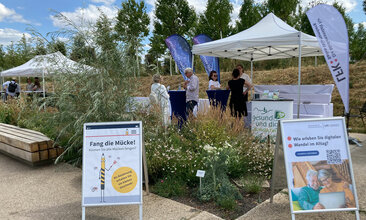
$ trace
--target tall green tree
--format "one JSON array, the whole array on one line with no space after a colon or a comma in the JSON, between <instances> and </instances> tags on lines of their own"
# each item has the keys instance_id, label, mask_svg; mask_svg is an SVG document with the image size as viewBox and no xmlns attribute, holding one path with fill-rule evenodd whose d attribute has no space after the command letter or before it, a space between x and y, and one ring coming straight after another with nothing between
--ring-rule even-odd
<instances>
[{"instance_id":1,"label":"tall green tree","mask_svg":"<svg viewBox=\"0 0 366 220\"><path fill-rule=\"evenodd\" d=\"M364 0L363 3L363 9L366 15L366 0Z\"/></svg>"},{"instance_id":2,"label":"tall green tree","mask_svg":"<svg viewBox=\"0 0 366 220\"><path fill-rule=\"evenodd\" d=\"M351 58L353 61L357 61L361 59L365 58L366 52L366 30L362 23L361 22L358 26L357 31L355 31L350 40L350 45L349 45L351 53Z\"/></svg>"},{"instance_id":3,"label":"tall green tree","mask_svg":"<svg viewBox=\"0 0 366 220\"><path fill-rule=\"evenodd\" d=\"M21 38L17 43L16 45L17 49L17 53L19 54L20 58L24 63L28 61L28 60L32 58L32 47L30 43L28 41L24 34L23 34Z\"/></svg>"},{"instance_id":4,"label":"tall green tree","mask_svg":"<svg viewBox=\"0 0 366 220\"><path fill-rule=\"evenodd\" d=\"M75 61L84 63L88 65L92 65L96 58L96 53L94 48L90 46L87 46L86 41L83 34L79 33L76 33L73 38L73 42L71 48L70 59L74 60Z\"/></svg>"},{"instance_id":5,"label":"tall green tree","mask_svg":"<svg viewBox=\"0 0 366 220\"><path fill-rule=\"evenodd\" d=\"M132 55L136 55L136 48L139 52L142 45L141 43L144 38L148 36L149 32L148 26L150 21L148 14L146 13L146 9L144 1L142 1L139 3L134 0L128 0L122 3L122 8L118 10L117 21L115 28L118 38L126 44L130 44L128 52Z\"/></svg>"},{"instance_id":6,"label":"tall green tree","mask_svg":"<svg viewBox=\"0 0 366 220\"><path fill-rule=\"evenodd\" d=\"M261 20L262 16L264 15L266 10L264 6L263 5L254 3L254 0L243 0L243 5L242 3L238 18L240 19L236 22L236 32L239 32L248 28L252 26Z\"/></svg>"},{"instance_id":7,"label":"tall green tree","mask_svg":"<svg viewBox=\"0 0 366 220\"><path fill-rule=\"evenodd\" d=\"M291 23L294 15L295 15L296 11L296 8L300 1L301 0L268 0L266 5L269 11L272 12L278 17L289 24L290 25L295 25Z\"/></svg>"},{"instance_id":8,"label":"tall green tree","mask_svg":"<svg viewBox=\"0 0 366 220\"><path fill-rule=\"evenodd\" d=\"M36 55L43 55L47 54L47 48L45 46L45 41L41 38L36 37L38 38L34 39L35 43L34 41L35 47L33 49L33 54Z\"/></svg>"},{"instance_id":9,"label":"tall green tree","mask_svg":"<svg viewBox=\"0 0 366 220\"><path fill-rule=\"evenodd\" d=\"M48 51L51 53L53 53L58 51L62 53L62 54L66 56L67 51L65 42L59 40L51 39L53 40L48 43Z\"/></svg>"},{"instance_id":10,"label":"tall green tree","mask_svg":"<svg viewBox=\"0 0 366 220\"><path fill-rule=\"evenodd\" d=\"M155 57L157 57L164 53L166 49L166 46L164 40L169 36L173 34L177 34L188 37L192 37L194 33L193 32L197 17L194 9L190 7L187 0L157 0L156 3L155 15L153 36L150 38L151 46L149 53Z\"/></svg>"},{"instance_id":11,"label":"tall green tree","mask_svg":"<svg viewBox=\"0 0 366 220\"><path fill-rule=\"evenodd\" d=\"M115 32L112 27L112 23L104 13L101 13L101 14L96 23L96 30L97 28L95 39L96 44L98 45L103 53L107 53L114 52L117 50L117 36Z\"/></svg>"},{"instance_id":12,"label":"tall green tree","mask_svg":"<svg viewBox=\"0 0 366 220\"><path fill-rule=\"evenodd\" d=\"M229 36L232 32L232 28L230 24L229 24L231 19L230 15L233 10L233 6L229 0L208 0L207 4L206 9L203 14L200 15L199 21L197 29L197 34L203 33L209 36L214 40Z\"/></svg>"}]
</instances>

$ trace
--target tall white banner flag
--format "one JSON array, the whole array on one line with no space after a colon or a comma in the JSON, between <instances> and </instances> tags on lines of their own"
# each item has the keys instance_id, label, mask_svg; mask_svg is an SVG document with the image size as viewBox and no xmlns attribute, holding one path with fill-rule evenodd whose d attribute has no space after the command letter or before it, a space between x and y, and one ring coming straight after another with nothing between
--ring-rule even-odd
<instances>
[{"instance_id":1,"label":"tall white banner flag","mask_svg":"<svg viewBox=\"0 0 366 220\"><path fill-rule=\"evenodd\" d=\"M344 19L337 9L332 6L324 4L319 4L306 12L308 18L311 24L313 30L317 38L327 63L342 99L346 112L349 113L349 41L347 29Z\"/></svg>"}]
</instances>

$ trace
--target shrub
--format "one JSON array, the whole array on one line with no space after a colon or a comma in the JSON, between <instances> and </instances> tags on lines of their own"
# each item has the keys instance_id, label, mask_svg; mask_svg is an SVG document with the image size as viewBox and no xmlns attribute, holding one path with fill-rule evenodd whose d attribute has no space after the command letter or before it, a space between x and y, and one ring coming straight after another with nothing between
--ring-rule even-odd
<instances>
[{"instance_id":1,"label":"shrub","mask_svg":"<svg viewBox=\"0 0 366 220\"><path fill-rule=\"evenodd\" d=\"M249 193L252 194L257 194L262 190L262 186L264 179L263 177L253 176L255 175L251 175L249 176L243 177L241 178L241 182L244 187L244 190Z\"/></svg>"},{"instance_id":2,"label":"shrub","mask_svg":"<svg viewBox=\"0 0 366 220\"><path fill-rule=\"evenodd\" d=\"M164 197L168 198L181 196L186 194L187 192L187 187L185 181L183 181L178 177L174 176L170 176L165 178L164 178L159 181L157 181L155 185L151 188L152 192Z\"/></svg>"}]
</instances>

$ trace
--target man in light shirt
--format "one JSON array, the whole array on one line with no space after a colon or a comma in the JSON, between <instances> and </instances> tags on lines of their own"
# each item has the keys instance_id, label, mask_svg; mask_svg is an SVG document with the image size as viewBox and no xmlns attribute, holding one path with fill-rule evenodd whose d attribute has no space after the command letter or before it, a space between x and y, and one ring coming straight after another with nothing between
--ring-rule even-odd
<instances>
[{"instance_id":1,"label":"man in light shirt","mask_svg":"<svg viewBox=\"0 0 366 220\"><path fill-rule=\"evenodd\" d=\"M237 64L236 68L239 70L240 74L240 78L244 79L245 81L250 83L251 84L252 84L252 80L251 79L248 75L244 73L243 69L243 65L241 64ZM245 105L247 105L248 99L249 101L248 96L249 88L248 88L244 86L243 93L245 93L244 95ZM249 127L249 123L250 123L248 120L247 116L247 112L246 112L244 117L245 127Z\"/></svg>"},{"instance_id":2,"label":"man in light shirt","mask_svg":"<svg viewBox=\"0 0 366 220\"><path fill-rule=\"evenodd\" d=\"M2 85L3 89L5 92L4 101L6 101L9 95L11 97L15 97L19 96L20 92L20 88L19 84L17 84L15 76L11 81L7 81Z\"/></svg>"},{"instance_id":3,"label":"man in light shirt","mask_svg":"<svg viewBox=\"0 0 366 220\"><path fill-rule=\"evenodd\" d=\"M184 88L186 91L186 110L187 114L193 112L194 107L197 106L199 99L199 80L197 76L195 74L194 76L193 69L191 68L186 68L184 72L186 77L189 79L184 82Z\"/></svg>"}]
</instances>

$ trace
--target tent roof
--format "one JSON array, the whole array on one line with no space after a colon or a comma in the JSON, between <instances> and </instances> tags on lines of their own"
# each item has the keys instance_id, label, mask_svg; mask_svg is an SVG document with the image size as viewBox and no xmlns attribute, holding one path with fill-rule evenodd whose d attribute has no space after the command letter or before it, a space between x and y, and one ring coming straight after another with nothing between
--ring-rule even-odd
<instances>
[{"instance_id":1,"label":"tent roof","mask_svg":"<svg viewBox=\"0 0 366 220\"><path fill-rule=\"evenodd\" d=\"M59 52L49 54L45 55L38 55L33 58L27 62L17 67L7 70L1 72L1 76L4 77L18 76L23 77L41 77L44 71L45 76L52 74L56 72L71 73L78 73L82 69L92 70L92 67L78 63L69 59Z\"/></svg>"},{"instance_id":2,"label":"tent roof","mask_svg":"<svg viewBox=\"0 0 366 220\"><path fill-rule=\"evenodd\" d=\"M270 13L256 24L253 26L243 31L231 36L218 40L196 45L193 46L192 53L194 54L218 57L223 57L242 60L253 61L287 58L298 57L299 53L298 49L301 35L301 57L312 56L323 56L316 37L300 32L287 24L272 13Z\"/></svg>"}]
</instances>

